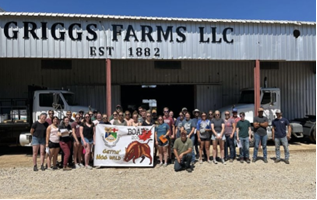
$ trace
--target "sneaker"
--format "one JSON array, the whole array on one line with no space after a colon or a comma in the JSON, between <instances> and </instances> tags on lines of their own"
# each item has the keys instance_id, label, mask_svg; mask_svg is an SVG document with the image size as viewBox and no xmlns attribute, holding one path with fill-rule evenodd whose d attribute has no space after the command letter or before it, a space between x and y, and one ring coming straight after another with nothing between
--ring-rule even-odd
<instances>
[{"instance_id":1,"label":"sneaker","mask_svg":"<svg viewBox=\"0 0 317 200\"><path fill-rule=\"evenodd\" d=\"M63 167L63 171L69 171L73 169L69 167L65 167L64 169Z\"/></svg>"},{"instance_id":2,"label":"sneaker","mask_svg":"<svg viewBox=\"0 0 317 200\"><path fill-rule=\"evenodd\" d=\"M53 169L54 168L48 167L47 170L52 171Z\"/></svg>"},{"instance_id":3,"label":"sneaker","mask_svg":"<svg viewBox=\"0 0 317 200\"><path fill-rule=\"evenodd\" d=\"M194 162L191 162L190 165L193 166L194 166Z\"/></svg>"},{"instance_id":4,"label":"sneaker","mask_svg":"<svg viewBox=\"0 0 317 200\"><path fill-rule=\"evenodd\" d=\"M233 162L233 159L230 159L229 162Z\"/></svg>"},{"instance_id":5,"label":"sneaker","mask_svg":"<svg viewBox=\"0 0 317 200\"><path fill-rule=\"evenodd\" d=\"M193 171L192 168L188 168L185 170L189 173L191 173Z\"/></svg>"},{"instance_id":6,"label":"sneaker","mask_svg":"<svg viewBox=\"0 0 317 200\"><path fill-rule=\"evenodd\" d=\"M162 161L159 165L159 167L163 166L163 165Z\"/></svg>"},{"instance_id":7,"label":"sneaker","mask_svg":"<svg viewBox=\"0 0 317 200\"><path fill-rule=\"evenodd\" d=\"M37 165L34 165L33 170L34 171L38 171Z\"/></svg>"},{"instance_id":8,"label":"sneaker","mask_svg":"<svg viewBox=\"0 0 317 200\"><path fill-rule=\"evenodd\" d=\"M246 159L246 161L249 165L250 162L250 159Z\"/></svg>"},{"instance_id":9,"label":"sneaker","mask_svg":"<svg viewBox=\"0 0 317 200\"><path fill-rule=\"evenodd\" d=\"M215 164L217 164L219 163L215 160L213 160L214 165Z\"/></svg>"},{"instance_id":10,"label":"sneaker","mask_svg":"<svg viewBox=\"0 0 317 200\"><path fill-rule=\"evenodd\" d=\"M92 167L90 165L86 165L85 168L91 170L92 170Z\"/></svg>"},{"instance_id":11,"label":"sneaker","mask_svg":"<svg viewBox=\"0 0 317 200\"><path fill-rule=\"evenodd\" d=\"M77 164L79 163L75 164L75 169L80 169L81 168L79 164Z\"/></svg>"},{"instance_id":12,"label":"sneaker","mask_svg":"<svg viewBox=\"0 0 317 200\"><path fill-rule=\"evenodd\" d=\"M290 164L289 160L285 160L286 165L287 164Z\"/></svg>"},{"instance_id":13,"label":"sneaker","mask_svg":"<svg viewBox=\"0 0 317 200\"><path fill-rule=\"evenodd\" d=\"M243 163L244 162L243 158L240 158L240 163Z\"/></svg>"},{"instance_id":14,"label":"sneaker","mask_svg":"<svg viewBox=\"0 0 317 200\"><path fill-rule=\"evenodd\" d=\"M264 162L264 163L268 163L268 161L265 157Z\"/></svg>"},{"instance_id":15,"label":"sneaker","mask_svg":"<svg viewBox=\"0 0 317 200\"><path fill-rule=\"evenodd\" d=\"M276 163L280 162L280 159L275 159L274 163L275 162Z\"/></svg>"},{"instance_id":16,"label":"sneaker","mask_svg":"<svg viewBox=\"0 0 317 200\"><path fill-rule=\"evenodd\" d=\"M224 159L222 159L222 164L226 165L226 163Z\"/></svg>"},{"instance_id":17,"label":"sneaker","mask_svg":"<svg viewBox=\"0 0 317 200\"><path fill-rule=\"evenodd\" d=\"M41 165L41 170L44 171L45 171L45 169L44 165Z\"/></svg>"},{"instance_id":18,"label":"sneaker","mask_svg":"<svg viewBox=\"0 0 317 200\"><path fill-rule=\"evenodd\" d=\"M211 160L207 160L207 163L211 164L213 162Z\"/></svg>"},{"instance_id":19,"label":"sneaker","mask_svg":"<svg viewBox=\"0 0 317 200\"><path fill-rule=\"evenodd\" d=\"M253 158L252 161L254 164L256 162L256 158Z\"/></svg>"},{"instance_id":20,"label":"sneaker","mask_svg":"<svg viewBox=\"0 0 317 200\"><path fill-rule=\"evenodd\" d=\"M164 163L163 167L167 167L167 163Z\"/></svg>"},{"instance_id":21,"label":"sneaker","mask_svg":"<svg viewBox=\"0 0 317 200\"><path fill-rule=\"evenodd\" d=\"M198 163L203 164L203 161L201 160L198 161L200 162Z\"/></svg>"},{"instance_id":22,"label":"sneaker","mask_svg":"<svg viewBox=\"0 0 317 200\"><path fill-rule=\"evenodd\" d=\"M81 163L79 163L79 166L82 168L86 167Z\"/></svg>"},{"instance_id":23,"label":"sneaker","mask_svg":"<svg viewBox=\"0 0 317 200\"><path fill-rule=\"evenodd\" d=\"M59 168L57 166L53 166L52 168L53 170L57 170Z\"/></svg>"},{"instance_id":24,"label":"sneaker","mask_svg":"<svg viewBox=\"0 0 317 200\"><path fill-rule=\"evenodd\" d=\"M100 166L96 166L96 169L100 169L102 167Z\"/></svg>"}]
</instances>

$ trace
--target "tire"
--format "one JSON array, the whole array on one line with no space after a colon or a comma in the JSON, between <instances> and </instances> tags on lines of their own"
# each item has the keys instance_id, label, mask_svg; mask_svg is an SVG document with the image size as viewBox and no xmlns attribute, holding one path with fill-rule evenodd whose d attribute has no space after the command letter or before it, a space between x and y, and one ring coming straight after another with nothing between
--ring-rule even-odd
<instances>
[{"instance_id":1,"label":"tire","mask_svg":"<svg viewBox=\"0 0 317 200\"><path fill-rule=\"evenodd\" d=\"M251 136L251 140L249 142L249 147L254 147L255 144L254 133L252 130Z\"/></svg>"},{"instance_id":2,"label":"tire","mask_svg":"<svg viewBox=\"0 0 317 200\"><path fill-rule=\"evenodd\" d=\"M316 143L316 125L314 125L314 127L311 132L310 137L310 141L314 143Z\"/></svg>"}]
</instances>

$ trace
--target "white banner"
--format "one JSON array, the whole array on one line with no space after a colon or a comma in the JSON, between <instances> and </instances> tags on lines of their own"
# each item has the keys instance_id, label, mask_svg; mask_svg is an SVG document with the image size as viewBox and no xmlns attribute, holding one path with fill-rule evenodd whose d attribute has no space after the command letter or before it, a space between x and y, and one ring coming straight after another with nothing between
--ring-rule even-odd
<instances>
[{"instance_id":1,"label":"white banner","mask_svg":"<svg viewBox=\"0 0 317 200\"><path fill-rule=\"evenodd\" d=\"M154 160L154 126L141 126L137 127L129 126L122 126L108 125L98 124L96 127L96 141L94 153L94 166L111 166L146 167L152 167Z\"/></svg>"}]
</instances>

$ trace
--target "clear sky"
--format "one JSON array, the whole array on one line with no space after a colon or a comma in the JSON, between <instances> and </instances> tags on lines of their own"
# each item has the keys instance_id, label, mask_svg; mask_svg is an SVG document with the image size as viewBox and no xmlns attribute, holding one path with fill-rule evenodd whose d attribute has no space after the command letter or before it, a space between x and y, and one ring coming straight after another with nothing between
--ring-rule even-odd
<instances>
[{"instance_id":1,"label":"clear sky","mask_svg":"<svg viewBox=\"0 0 317 200\"><path fill-rule=\"evenodd\" d=\"M316 0L225 0L184 0L180 1L170 0L158 0L154 1L148 0L64 0L0 0L0 7L6 11L11 12L39 12L62 13L91 14L117 15L136 16L170 17L189 18L206 18L229 19L250 19L273 20L309 21L316 21Z\"/></svg>"}]
</instances>

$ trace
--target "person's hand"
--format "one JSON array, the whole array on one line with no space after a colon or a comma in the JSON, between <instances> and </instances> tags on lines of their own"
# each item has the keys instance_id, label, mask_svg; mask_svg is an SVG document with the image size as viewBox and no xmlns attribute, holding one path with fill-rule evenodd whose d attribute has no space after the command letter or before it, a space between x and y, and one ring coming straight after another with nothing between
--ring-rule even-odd
<instances>
[{"instance_id":1,"label":"person's hand","mask_svg":"<svg viewBox=\"0 0 317 200\"><path fill-rule=\"evenodd\" d=\"M77 141L76 144L78 147L80 145L79 141Z\"/></svg>"},{"instance_id":2,"label":"person's hand","mask_svg":"<svg viewBox=\"0 0 317 200\"><path fill-rule=\"evenodd\" d=\"M287 135L287 139L290 140L291 139L290 135Z\"/></svg>"},{"instance_id":3,"label":"person's hand","mask_svg":"<svg viewBox=\"0 0 317 200\"><path fill-rule=\"evenodd\" d=\"M177 158L178 163L180 163L180 158Z\"/></svg>"},{"instance_id":4,"label":"person's hand","mask_svg":"<svg viewBox=\"0 0 317 200\"><path fill-rule=\"evenodd\" d=\"M234 135L235 134L231 134L230 137L232 139Z\"/></svg>"},{"instance_id":5,"label":"person's hand","mask_svg":"<svg viewBox=\"0 0 317 200\"><path fill-rule=\"evenodd\" d=\"M155 144L158 145L158 141L156 141Z\"/></svg>"},{"instance_id":6,"label":"person's hand","mask_svg":"<svg viewBox=\"0 0 317 200\"><path fill-rule=\"evenodd\" d=\"M182 152L179 156L179 159L182 159L183 155L183 154Z\"/></svg>"},{"instance_id":7,"label":"person's hand","mask_svg":"<svg viewBox=\"0 0 317 200\"><path fill-rule=\"evenodd\" d=\"M93 141L93 145L95 145L95 141Z\"/></svg>"},{"instance_id":8,"label":"person's hand","mask_svg":"<svg viewBox=\"0 0 317 200\"><path fill-rule=\"evenodd\" d=\"M174 134L172 134L171 137L171 139L174 139Z\"/></svg>"},{"instance_id":9,"label":"person's hand","mask_svg":"<svg viewBox=\"0 0 317 200\"><path fill-rule=\"evenodd\" d=\"M162 136L165 138L168 136L164 135Z\"/></svg>"},{"instance_id":10,"label":"person's hand","mask_svg":"<svg viewBox=\"0 0 317 200\"><path fill-rule=\"evenodd\" d=\"M272 140L275 141L275 137L273 136L272 135Z\"/></svg>"},{"instance_id":11,"label":"person's hand","mask_svg":"<svg viewBox=\"0 0 317 200\"><path fill-rule=\"evenodd\" d=\"M251 140L251 137L249 137L249 140Z\"/></svg>"},{"instance_id":12,"label":"person's hand","mask_svg":"<svg viewBox=\"0 0 317 200\"><path fill-rule=\"evenodd\" d=\"M201 139L199 138L198 137L198 142L201 143Z\"/></svg>"},{"instance_id":13,"label":"person's hand","mask_svg":"<svg viewBox=\"0 0 317 200\"><path fill-rule=\"evenodd\" d=\"M239 137L237 137L237 142L240 142Z\"/></svg>"},{"instance_id":14,"label":"person's hand","mask_svg":"<svg viewBox=\"0 0 317 200\"><path fill-rule=\"evenodd\" d=\"M87 143L85 141L84 143L84 147L86 148L87 147Z\"/></svg>"},{"instance_id":15,"label":"person's hand","mask_svg":"<svg viewBox=\"0 0 317 200\"><path fill-rule=\"evenodd\" d=\"M187 138L189 138L189 135L187 135Z\"/></svg>"}]
</instances>

